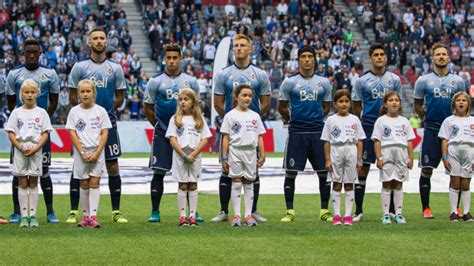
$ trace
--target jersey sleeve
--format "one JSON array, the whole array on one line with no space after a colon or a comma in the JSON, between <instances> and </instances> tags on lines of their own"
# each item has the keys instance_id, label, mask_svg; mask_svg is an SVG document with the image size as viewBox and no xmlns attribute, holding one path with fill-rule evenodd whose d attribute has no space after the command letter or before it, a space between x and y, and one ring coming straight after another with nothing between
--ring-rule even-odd
<instances>
[{"instance_id":1,"label":"jersey sleeve","mask_svg":"<svg viewBox=\"0 0 474 266\"><path fill-rule=\"evenodd\" d=\"M438 136L439 138L446 139L448 140L451 133L450 130L449 122L450 118L448 117L443 121L439 131Z\"/></svg>"},{"instance_id":2,"label":"jersey sleeve","mask_svg":"<svg viewBox=\"0 0 474 266\"><path fill-rule=\"evenodd\" d=\"M257 113L257 123L258 127L257 130L259 135L262 135L266 133L266 130L261 119L259 115Z\"/></svg>"},{"instance_id":3,"label":"jersey sleeve","mask_svg":"<svg viewBox=\"0 0 474 266\"><path fill-rule=\"evenodd\" d=\"M265 71L262 70L260 73L260 79L259 81L261 90L260 91L260 96L267 95L271 95L271 87L269 79Z\"/></svg>"},{"instance_id":4,"label":"jersey sleeve","mask_svg":"<svg viewBox=\"0 0 474 266\"><path fill-rule=\"evenodd\" d=\"M50 93L59 94L60 91L60 87L59 78L55 70L52 70L51 79L51 81L49 91Z\"/></svg>"},{"instance_id":5,"label":"jersey sleeve","mask_svg":"<svg viewBox=\"0 0 474 266\"><path fill-rule=\"evenodd\" d=\"M231 125L231 121L230 115L229 117L230 112L224 116L224 119L220 130L222 134L223 133L229 134L230 133Z\"/></svg>"},{"instance_id":6,"label":"jersey sleeve","mask_svg":"<svg viewBox=\"0 0 474 266\"><path fill-rule=\"evenodd\" d=\"M371 138L373 140L377 140L381 141L382 139L381 133L383 130L381 125L381 123L382 125L380 117L379 119L377 119L374 125L374 129Z\"/></svg>"},{"instance_id":7,"label":"jersey sleeve","mask_svg":"<svg viewBox=\"0 0 474 266\"><path fill-rule=\"evenodd\" d=\"M362 101L363 95L362 96L363 88L363 84L362 86L363 80L360 78L358 78L355 83L354 87L352 91L352 95L351 96L353 101Z\"/></svg>"},{"instance_id":8,"label":"jersey sleeve","mask_svg":"<svg viewBox=\"0 0 474 266\"><path fill-rule=\"evenodd\" d=\"M112 128L112 125L110 119L106 110L105 109L101 109L101 121L102 121L101 125L101 129L108 129Z\"/></svg>"},{"instance_id":9,"label":"jersey sleeve","mask_svg":"<svg viewBox=\"0 0 474 266\"><path fill-rule=\"evenodd\" d=\"M200 98L200 92L199 85L196 78L193 78L191 84L191 88L195 93L196 94L198 101Z\"/></svg>"},{"instance_id":10,"label":"jersey sleeve","mask_svg":"<svg viewBox=\"0 0 474 266\"><path fill-rule=\"evenodd\" d=\"M207 139L212 137L212 134L207 124L207 123L204 123L202 128L201 135L201 139ZM203 121L205 122L205 120L203 116Z\"/></svg>"},{"instance_id":11,"label":"jersey sleeve","mask_svg":"<svg viewBox=\"0 0 474 266\"><path fill-rule=\"evenodd\" d=\"M16 95L15 86L15 78L13 76L14 71L10 71L10 72L7 77L6 82L6 89L7 95Z\"/></svg>"},{"instance_id":12,"label":"jersey sleeve","mask_svg":"<svg viewBox=\"0 0 474 266\"><path fill-rule=\"evenodd\" d=\"M76 63L72 68L72 69L69 75L68 82L68 87L71 88L77 88L77 84L79 83L80 79L80 69L78 64Z\"/></svg>"},{"instance_id":13,"label":"jersey sleeve","mask_svg":"<svg viewBox=\"0 0 474 266\"><path fill-rule=\"evenodd\" d=\"M287 79L285 79L280 86L280 91L279 100L284 101L290 101L290 94L292 86L291 87L291 82Z\"/></svg>"},{"instance_id":14,"label":"jersey sleeve","mask_svg":"<svg viewBox=\"0 0 474 266\"><path fill-rule=\"evenodd\" d=\"M332 102L332 86L331 82L327 79L325 79L324 84L324 89L325 89L323 101L326 102Z\"/></svg>"},{"instance_id":15,"label":"jersey sleeve","mask_svg":"<svg viewBox=\"0 0 474 266\"><path fill-rule=\"evenodd\" d=\"M332 116L326 120L326 121L323 128L320 139L324 141L330 142L330 129L332 122Z\"/></svg>"},{"instance_id":16,"label":"jersey sleeve","mask_svg":"<svg viewBox=\"0 0 474 266\"><path fill-rule=\"evenodd\" d=\"M14 110L13 110L9 117L9 118L6 124L5 125L4 130L8 132L12 132L14 133L16 132L17 112Z\"/></svg>"},{"instance_id":17,"label":"jersey sleeve","mask_svg":"<svg viewBox=\"0 0 474 266\"><path fill-rule=\"evenodd\" d=\"M170 120L165 136L166 138L175 137L177 136L176 127L175 121L174 120L175 116L173 115Z\"/></svg>"},{"instance_id":18,"label":"jersey sleeve","mask_svg":"<svg viewBox=\"0 0 474 266\"><path fill-rule=\"evenodd\" d=\"M402 86L400 78L397 75L393 74L394 76L394 91L399 95L401 99L403 99Z\"/></svg>"},{"instance_id":19,"label":"jersey sleeve","mask_svg":"<svg viewBox=\"0 0 474 266\"><path fill-rule=\"evenodd\" d=\"M147 84L146 87L145 91L144 102L150 104L155 104L157 87L157 82L154 80L156 79L150 79Z\"/></svg>"},{"instance_id":20,"label":"jersey sleeve","mask_svg":"<svg viewBox=\"0 0 474 266\"><path fill-rule=\"evenodd\" d=\"M465 92L469 94L469 85L461 78L459 78L457 82L458 87L458 91Z\"/></svg>"},{"instance_id":21,"label":"jersey sleeve","mask_svg":"<svg viewBox=\"0 0 474 266\"><path fill-rule=\"evenodd\" d=\"M71 109L68 115L65 127L68 130L75 130L75 110L77 109L72 108L74 109Z\"/></svg>"},{"instance_id":22,"label":"jersey sleeve","mask_svg":"<svg viewBox=\"0 0 474 266\"><path fill-rule=\"evenodd\" d=\"M356 122L356 138L359 140L367 139L365 138L367 137L364 131L360 120L356 117L355 116Z\"/></svg>"},{"instance_id":23,"label":"jersey sleeve","mask_svg":"<svg viewBox=\"0 0 474 266\"><path fill-rule=\"evenodd\" d=\"M124 74L122 69L120 65L117 65L117 67L115 73L115 90L125 90L126 88L126 84Z\"/></svg>"},{"instance_id":24,"label":"jersey sleeve","mask_svg":"<svg viewBox=\"0 0 474 266\"><path fill-rule=\"evenodd\" d=\"M219 95L225 95L225 81L223 77L224 75L222 70L216 74L215 83L214 94Z\"/></svg>"},{"instance_id":25,"label":"jersey sleeve","mask_svg":"<svg viewBox=\"0 0 474 266\"><path fill-rule=\"evenodd\" d=\"M425 86L424 85L424 81L420 78L415 82L414 89L414 99L424 99L424 90Z\"/></svg>"}]
</instances>

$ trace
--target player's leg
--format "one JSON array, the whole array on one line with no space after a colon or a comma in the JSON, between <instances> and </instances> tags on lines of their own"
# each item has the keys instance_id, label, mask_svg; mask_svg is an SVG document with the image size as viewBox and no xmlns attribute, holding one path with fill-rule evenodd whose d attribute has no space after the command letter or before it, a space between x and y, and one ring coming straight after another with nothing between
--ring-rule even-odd
<instances>
[{"instance_id":1,"label":"player's leg","mask_svg":"<svg viewBox=\"0 0 474 266\"><path fill-rule=\"evenodd\" d=\"M220 222L227 221L228 219L228 215L229 211L228 208L229 202L231 198L232 184L232 179L228 176L228 172L224 172L224 170L222 170L221 176L219 182L219 196L221 208L219 214L210 220L213 222ZM222 157L222 136L221 134L220 145L220 157L219 161L221 161Z\"/></svg>"},{"instance_id":2,"label":"player's leg","mask_svg":"<svg viewBox=\"0 0 474 266\"><path fill-rule=\"evenodd\" d=\"M86 179L76 179L80 184L80 198L82 213L82 218L77 224L78 227L87 227L89 226L90 216L90 193L89 180L88 178Z\"/></svg>"},{"instance_id":3,"label":"player's leg","mask_svg":"<svg viewBox=\"0 0 474 266\"><path fill-rule=\"evenodd\" d=\"M471 195L470 190L470 184L471 178L465 178L461 177L461 190L462 190L461 194L464 212L463 213L463 220L466 221L471 222L473 221L473 217L470 213Z\"/></svg>"},{"instance_id":4,"label":"player's leg","mask_svg":"<svg viewBox=\"0 0 474 266\"><path fill-rule=\"evenodd\" d=\"M232 200L233 214L234 214L233 218L231 222L231 226L240 226L241 224L241 200L242 182L242 178L233 178L232 181L231 202Z\"/></svg>"},{"instance_id":5,"label":"player's leg","mask_svg":"<svg viewBox=\"0 0 474 266\"><path fill-rule=\"evenodd\" d=\"M457 204L461 188L461 178L458 176L450 176L449 196L450 206L450 221L457 222L459 218L457 214Z\"/></svg>"},{"instance_id":6,"label":"player's leg","mask_svg":"<svg viewBox=\"0 0 474 266\"><path fill-rule=\"evenodd\" d=\"M179 226L183 226L188 225L187 222L187 213L186 209L188 185L188 183L179 182L178 185L178 190L177 195L179 214L180 218L179 219Z\"/></svg>"},{"instance_id":7,"label":"player's leg","mask_svg":"<svg viewBox=\"0 0 474 266\"><path fill-rule=\"evenodd\" d=\"M362 158L363 162L363 167L361 171L358 171L358 182L355 186L355 200L356 208L353 220L355 223L361 220L363 216L363 205L366 187L366 182L368 174L369 173L371 164L375 163L375 157L374 144L370 137L373 132L373 125L364 123L362 126L365 133L368 137L363 140L363 154Z\"/></svg>"},{"instance_id":8,"label":"player's leg","mask_svg":"<svg viewBox=\"0 0 474 266\"><path fill-rule=\"evenodd\" d=\"M394 219L396 223L401 224L405 224L406 220L402 213L403 207L403 183L399 181L395 180L392 180L392 186L391 184L392 190L393 199L392 201L395 206L395 215Z\"/></svg>"},{"instance_id":9,"label":"player's leg","mask_svg":"<svg viewBox=\"0 0 474 266\"><path fill-rule=\"evenodd\" d=\"M420 176L419 183L420 196L422 205L423 217L429 219L433 218L432 212L430 206L431 177L432 176L433 168L437 168L441 159L441 142L437 135L438 135L438 131L436 131L425 129L422 144L421 151L421 155L419 159L420 167L422 168Z\"/></svg>"},{"instance_id":10,"label":"player's leg","mask_svg":"<svg viewBox=\"0 0 474 266\"><path fill-rule=\"evenodd\" d=\"M152 178L150 186L150 193L152 206L152 210L150 218L149 217L148 222L159 222L161 221L160 212L160 204L164 189L164 184L163 180L166 173L165 171L159 170L154 170L153 178Z\"/></svg>"},{"instance_id":11,"label":"player's leg","mask_svg":"<svg viewBox=\"0 0 474 266\"><path fill-rule=\"evenodd\" d=\"M15 223L15 224L20 222L20 214L19 193L19 185L18 176L13 175L12 184L12 194L13 212L10 216L9 219L10 223ZM14 165L15 161L15 149L12 145L10 155L10 164Z\"/></svg>"},{"instance_id":12,"label":"player's leg","mask_svg":"<svg viewBox=\"0 0 474 266\"><path fill-rule=\"evenodd\" d=\"M38 227L39 225L37 218L37 209L39 193L38 192L38 176L30 176L28 181L29 195L28 201L29 209L29 217L30 227Z\"/></svg>"},{"instance_id":13,"label":"player's leg","mask_svg":"<svg viewBox=\"0 0 474 266\"><path fill-rule=\"evenodd\" d=\"M295 215L294 207L293 206L294 202L295 188L295 182L298 172L296 171L288 171L288 169L285 173L284 186L284 193L286 208L287 209L286 214L281 220L281 222L290 222L294 221Z\"/></svg>"},{"instance_id":14,"label":"player's leg","mask_svg":"<svg viewBox=\"0 0 474 266\"><path fill-rule=\"evenodd\" d=\"M189 182L188 185L188 192L189 198L188 196L189 208L189 216L190 216L189 220L189 224L192 226L198 225L197 222L197 216L198 196L198 186L197 182Z\"/></svg>"},{"instance_id":15,"label":"player's leg","mask_svg":"<svg viewBox=\"0 0 474 266\"><path fill-rule=\"evenodd\" d=\"M333 222L332 214L330 212L328 208L331 192L331 182L328 182L328 172L325 166L325 155L320 151L324 151L324 141L321 140L321 132L320 132L306 136L308 145L310 148L308 155L308 158L313 168L316 172L318 176L319 184L319 188L321 204L321 208L319 217L321 221Z\"/></svg>"},{"instance_id":16,"label":"player's leg","mask_svg":"<svg viewBox=\"0 0 474 266\"><path fill-rule=\"evenodd\" d=\"M254 198L254 186L253 181L249 180L245 178L242 178L242 183L244 194L244 202L245 220L245 224L248 226L256 226L257 222L255 218L253 217L252 213L252 209Z\"/></svg>"},{"instance_id":17,"label":"player's leg","mask_svg":"<svg viewBox=\"0 0 474 266\"><path fill-rule=\"evenodd\" d=\"M345 196L345 207L344 224L347 225L351 225L353 224L352 217L352 211L354 200L354 184L352 183L346 183L344 184Z\"/></svg>"},{"instance_id":18,"label":"player's leg","mask_svg":"<svg viewBox=\"0 0 474 266\"><path fill-rule=\"evenodd\" d=\"M70 185L69 189L70 195L70 202L71 210L66 221L66 223L74 224L78 222L79 212L78 212L80 196L81 192L80 187L80 180L75 178L74 177L74 171L76 171L73 166L73 168L70 179Z\"/></svg>"},{"instance_id":19,"label":"player's leg","mask_svg":"<svg viewBox=\"0 0 474 266\"><path fill-rule=\"evenodd\" d=\"M47 212L47 222L52 223L60 223L54 211L53 204L53 186L49 171L49 167L51 164L51 143L49 137L48 140L42 149L42 175L40 179L40 183L43 194Z\"/></svg>"},{"instance_id":20,"label":"player's leg","mask_svg":"<svg viewBox=\"0 0 474 266\"><path fill-rule=\"evenodd\" d=\"M286 208L286 212L285 216L281 220L281 222L290 222L294 221L295 217L294 203L295 187L295 180L299 171L304 171L307 159L308 148L304 142L304 138L303 134L295 134L290 132L287 141L285 149L283 163L283 167L286 171L285 172L285 177L283 186Z\"/></svg>"},{"instance_id":21,"label":"player's leg","mask_svg":"<svg viewBox=\"0 0 474 266\"><path fill-rule=\"evenodd\" d=\"M391 193L392 188L391 185L391 181L384 181L383 183L382 181L381 201L382 210L383 214L382 220L382 224L391 224L391 219L389 213L389 209Z\"/></svg>"},{"instance_id":22,"label":"player's leg","mask_svg":"<svg viewBox=\"0 0 474 266\"><path fill-rule=\"evenodd\" d=\"M340 209L341 203L341 197L342 183L337 182L333 182L332 193L332 203L334 214L333 221L333 225L341 225L342 221Z\"/></svg>"},{"instance_id":23,"label":"player's leg","mask_svg":"<svg viewBox=\"0 0 474 266\"><path fill-rule=\"evenodd\" d=\"M20 220L20 227L29 227L28 206L29 195L28 178L27 176L18 176L18 198L19 202L21 219Z\"/></svg>"},{"instance_id":24,"label":"player's leg","mask_svg":"<svg viewBox=\"0 0 474 266\"><path fill-rule=\"evenodd\" d=\"M97 214L100 200L100 176L93 176L91 175L89 179L89 204L90 214L89 227L94 228L100 228L101 226L97 218Z\"/></svg>"}]
</instances>

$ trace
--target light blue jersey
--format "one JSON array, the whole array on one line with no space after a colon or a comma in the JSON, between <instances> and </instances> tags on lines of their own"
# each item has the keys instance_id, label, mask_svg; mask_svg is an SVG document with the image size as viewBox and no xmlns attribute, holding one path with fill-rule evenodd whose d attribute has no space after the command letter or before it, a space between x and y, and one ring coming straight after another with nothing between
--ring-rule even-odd
<instances>
[{"instance_id":1,"label":"light blue jersey","mask_svg":"<svg viewBox=\"0 0 474 266\"><path fill-rule=\"evenodd\" d=\"M279 100L289 102L290 115L289 132L318 132L322 131L324 124L323 102L332 102L332 85L328 79L317 75L314 75L308 78L304 77L299 73L285 79L280 87L280 95Z\"/></svg>"},{"instance_id":2,"label":"light blue jersey","mask_svg":"<svg viewBox=\"0 0 474 266\"><path fill-rule=\"evenodd\" d=\"M114 106L116 90L124 90L126 87L123 70L120 65L107 59L102 62L97 63L90 59L76 63L73 67L69 76L68 85L71 88L77 88L78 83L82 80L89 79L95 83L97 92L96 103L104 108L107 112L112 123L116 121L117 119Z\"/></svg>"},{"instance_id":3,"label":"light blue jersey","mask_svg":"<svg viewBox=\"0 0 474 266\"><path fill-rule=\"evenodd\" d=\"M249 107L251 110L260 114L260 96L269 95L271 94L270 82L265 71L254 65L250 65L245 68L240 68L233 64L233 65L226 67L216 74L215 78L216 80L214 94L219 95L225 95L225 107L224 109L225 113L229 112L234 107L232 106L233 92L234 88L242 84L247 84L251 86L254 92L252 101Z\"/></svg>"},{"instance_id":4,"label":"light blue jersey","mask_svg":"<svg viewBox=\"0 0 474 266\"><path fill-rule=\"evenodd\" d=\"M40 87L40 94L37 100L37 106L46 110L48 109L49 93L57 94L60 92L59 81L58 76L54 70L46 67L41 66L34 70L33 71L29 70L24 66L21 66L10 71L7 77L6 88L8 96L16 95L16 106L21 106L23 103L20 93L20 89L23 83L27 79L33 79Z\"/></svg>"},{"instance_id":5,"label":"light blue jersey","mask_svg":"<svg viewBox=\"0 0 474 266\"><path fill-rule=\"evenodd\" d=\"M199 87L196 78L182 72L175 77L169 76L165 71L149 80L146 87L144 102L146 103L155 105L155 115L157 119L157 126L166 132L171 117L175 114L177 107L177 101L179 90L186 88L191 88L195 93L198 98L199 96Z\"/></svg>"},{"instance_id":6,"label":"light blue jersey","mask_svg":"<svg viewBox=\"0 0 474 266\"><path fill-rule=\"evenodd\" d=\"M402 88L400 78L392 72L386 71L381 77L370 71L368 71L358 78L352 91L352 101L362 101L363 110L361 116L361 122L365 124L369 124L373 125L379 116L380 114L380 109L383 103L383 98L388 92L395 91L402 99Z\"/></svg>"},{"instance_id":7,"label":"light blue jersey","mask_svg":"<svg viewBox=\"0 0 474 266\"><path fill-rule=\"evenodd\" d=\"M426 110L424 120L424 125L425 129L438 130L445 118L446 118L452 114L451 109L452 98L454 94L460 91L467 91L466 85L463 79L459 76L450 73L445 76L439 76L433 72L419 77L415 84L414 93L414 98L417 99L424 100Z\"/></svg>"}]
</instances>

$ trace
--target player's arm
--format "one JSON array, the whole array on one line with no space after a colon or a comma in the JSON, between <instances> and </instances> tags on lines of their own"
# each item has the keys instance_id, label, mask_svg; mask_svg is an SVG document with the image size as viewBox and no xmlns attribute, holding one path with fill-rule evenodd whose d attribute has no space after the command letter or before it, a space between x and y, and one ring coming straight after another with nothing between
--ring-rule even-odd
<instances>
[{"instance_id":1,"label":"player's arm","mask_svg":"<svg viewBox=\"0 0 474 266\"><path fill-rule=\"evenodd\" d=\"M412 169L414 160L413 147L413 143L410 139L407 143L407 148L409 160L407 163L407 167L410 169Z\"/></svg>"},{"instance_id":2,"label":"player's arm","mask_svg":"<svg viewBox=\"0 0 474 266\"><path fill-rule=\"evenodd\" d=\"M271 95L262 95L259 97L260 101L260 116L263 117L270 109Z\"/></svg>"},{"instance_id":3,"label":"player's arm","mask_svg":"<svg viewBox=\"0 0 474 266\"><path fill-rule=\"evenodd\" d=\"M182 149L179 144L176 137L174 136L170 136L169 141L170 139L170 144L174 150L178 153L181 158L185 157L186 155L186 154Z\"/></svg>"},{"instance_id":4,"label":"player's arm","mask_svg":"<svg viewBox=\"0 0 474 266\"><path fill-rule=\"evenodd\" d=\"M69 95L70 101L72 106L76 106L78 104L77 89L78 88L75 88L69 87Z\"/></svg>"},{"instance_id":5,"label":"player's arm","mask_svg":"<svg viewBox=\"0 0 474 266\"><path fill-rule=\"evenodd\" d=\"M363 165L362 161L363 151L363 142L362 140L358 140L357 145L357 169L360 171L362 171Z\"/></svg>"},{"instance_id":6,"label":"player's arm","mask_svg":"<svg viewBox=\"0 0 474 266\"><path fill-rule=\"evenodd\" d=\"M10 111L10 112L14 110L16 105L16 95L7 95L8 110Z\"/></svg>"},{"instance_id":7,"label":"player's arm","mask_svg":"<svg viewBox=\"0 0 474 266\"><path fill-rule=\"evenodd\" d=\"M156 126L157 120L155 114L154 108L155 110L155 106L154 104L144 103L144 114L145 116L154 128L155 124Z\"/></svg>"},{"instance_id":8,"label":"player's arm","mask_svg":"<svg viewBox=\"0 0 474 266\"><path fill-rule=\"evenodd\" d=\"M330 106L331 102L325 101L324 101L322 105L323 115L326 116L328 115L330 110Z\"/></svg>"},{"instance_id":9,"label":"player's arm","mask_svg":"<svg viewBox=\"0 0 474 266\"><path fill-rule=\"evenodd\" d=\"M362 109L362 102L360 101L353 101L353 107L354 115L360 118Z\"/></svg>"},{"instance_id":10,"label":"player's arm","mask_svg":"<svg viewBox=\"0 0 474 266\"><path fill-rule=\"evenodd\" d=\"M286 124L290 121L290 114L288 108L288 101L280 100L278 102L278 111L282 117L283 119L283 123Z\"/></svg>"},{"instance_id":11,"label":"player's arm","mask_svg":"<svg viewBox=\"0 0 474 266\"><path fill-rule=\"evenodd\" d=\"M448 139L443 138L441 144L441 151L443 164L446 170L450 171L451 167L448 158Z\"/></svg>"},{"instance_id":12,"label":"player's arm","mask_svg":"<svg viewBox=\"0 0 474 266\"><path fill-rule=\"evenodd\" d=\"M424 100L422 99L414 99L414 108L416 113L417 113L421 120L425 119L424 118L425 113Z\"/></svg>"},{"instance_id":13,"label":"player's arm","mask_svg":"<svg viewBox=\"0 0 474 266\"><path fill-rule=\"evenodd\" d=\"M208 143L208 138L203 138L196 147L193 152L192 152L188 155L193 158L193 159L200 154L205 147Z\"/></svg>"},{"instance_id":14,"label":"player's arm","mask_svg":"<svg viewBox=\"0 0 474 266\"><path fill-rule=\"evenodd\" d=\"M78 138L76 130L71 129L70 131L69 129L70 137L71 141L73 145L77 152L79 152L79 153L84 160L87 161L89 160L89 155L87 155L83 149L83 148L80 143L79 136Z\"/></svg>"},{"instance_id":15,"label":"player's arm","mask_svg":"<svg viewBox=\"0 0 474 266\"><path fill-rule=\"evenodd\" d=\"M218 114L222 117L224 117L225 113L224 107L225 103L225 96L223 95L214 94L214 106Z\"/></svg>"},{"instance_id":16,"label":"player's arm","mask_svg":"<svg viewBox=\"0 0 474 266\"><path fill-rule=\"evenodd\" d=\"M259 157L258 164L258 168L259 168L264 165L265 159L265 155L264 146L263 135L259 135L258 144Z\"/></svg>"},{"instance_id":17,"label":"player's arm","mask_svg":"<svg viewBox=\"0 0 474 266\"><path fill-rule=\"evenodd\" d=\"M374 139L374 147L375 153L377 160L377 164L376 164L379 169L382 169L383 167L382 153L381 148L381 141L377 139Z\"/></svg>"},{"instance_id":18,"label":"player's arm","mask_svg":"<svg viewBox=\"0 0 474 266\"><path fill-rule=\"evenodd\" d=\"M48 112L49 117L53 117L52 116L56 110L58 105L58 98L59 94L57 93L49 93L49 104L47 112Z\"/></svg>"},{"instance_id":19,"label":"player's arm","mask_svg":"<svg viewBox=\"0 0 474 266\"><path fill-rule=\"evenodd\" d=\"M10 141L14 147L22 152L23 152L21 146L20 142L16 139L16 134L14 132L10 131L8 133L8 137Z\"/></svg>"},{"instance_id":20,"label":"player's arm","mask_svg":"<svg viewBox=\"0 0 474 266\"><path fill-rule=\"evenodd\" d=\"M330 172L333 172L332 165L330 154L330 143L329 141L325 141L324 144L324 152L326 160L325 165L326 169Z\"/></svg>"},{"instance_id":21,"label":"player's arm","mask_svg":"<svg viewBox=\"0 0 474 266\"><path fill-rule=\"evenodd\" d=\"M222 164L223 172L227 173L229 172L228 155L230 140L229 134L225 133L224 133L222 141Z\"/></svg>"},{"instance_id":22,"label":"player's arm","mask_svg":"<svg viewBox=\"0 0 474 266\"><path fill-rule=\"evenodd\" d=\"M115 96L114 109L118 109L122 104L125 98L125 90L115 90Z\"/></svg>"},{"instance_id":23,"label":"player's arm","mask_svg":"<svg viewBox=\"0 0 474 266\"><path fill-rule=\"evenodd\" d=\"M49 137L49 132L47 131L45 131L41 133L41 137L37 145L32 149L30 154L28 155L32 155L41 150L42 148L46 143Z\"/></svg>"},{"instance_id":24,"label":"player's arm","mask_svg":"<svg viewBox=\"0 0 474 266\"><path fill-rule=\"evenodd\" d=\"M103 128L101 131L100 135L99 144L96 150L92 156L90 157L90 161L92 162L96 162L104 149L107 141L108 135L108 128Z\"/></svg>"}]
</instances>

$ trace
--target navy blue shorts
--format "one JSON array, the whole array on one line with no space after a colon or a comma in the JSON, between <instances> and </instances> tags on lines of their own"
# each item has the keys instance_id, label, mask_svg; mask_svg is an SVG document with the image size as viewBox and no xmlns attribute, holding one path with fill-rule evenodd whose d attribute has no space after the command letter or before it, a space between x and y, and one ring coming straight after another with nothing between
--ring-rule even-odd
<instances>
[{"instance_id":1,"label":"navy blue shorts","mask_svg":"<svg viewBox=\"0 0 474 266\"><path fill-rule=\"evenodd\" d=\"M287 170L293 171L304 171L307 160L311 163L312 166L315 171L325 171L324 141L321 140L321 131L316 133L309 133L303 134L293 133L289 133L286 146L285 152L285 156L283 164L283 168Z\"/></svg>"},{"instance_id":2,"label":"navy blue shorts","mask_svg":"<svg viewBox=\"0 0 474 266\"><path fill-rule=\"evenodd\" d=\"M158 170L170 171L172 166L172 159L173 149L168 138L165 137L166 132L159 127L155 127L152 144L152 155L150 159L149 166L150 168Z\"/></svg>"},{"instance_id":3,"label":"navy blue shorts","mask_svg":"<svg viewBox=\"0 0 474 266\"><path fill-rule=\"evenodd\" d=\"M113 127L108 130L108 136L106 144L104 149L105 151L105 160L113 160L119 158L121 155L121 149L120 140L117 128L117 124L116 122L112 122L112 126Z\"/></svg>"},{"instance_id":4,"label":"navy blue shorts","mask_svg":"<svg viewBox=\"0 0 474 266\"><path fill-rule=\"evenodd\" d=\"M421 154L419 160L419 168L437 168L441 160L441 144L442 140L438 136L439 130L433 130L425 129L424 132L421 150Z\"/></svg>"},{"instance_id":5,"label":"navy blue shorts","mask_svg":"<svg viewBox=\"0 0 474 266\"><path fill-rule=\"evenodd\" d=\"M365 133L366 137L363 141L363 152L362 159L363 163L370 164L376 163L375 162L376 158L375 154L374 143L371 137L374 129L374 125L372 124L366 124L362 123L362 126Z\"/></svg>"},{"instance_id":6,"label":"navy blue shorts","mask_svg":"<svg viewBox=\"0 0 474 266\"><path fill-rule=\"evenodd\" d=\"M45 144L42 148L42 163L43 167L49 167L51 164L51 143L50 134ZM13 164L14 150L13 145L11 146L10 155L10 164Z\"/></svg>"}]
</instances>

